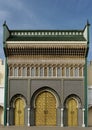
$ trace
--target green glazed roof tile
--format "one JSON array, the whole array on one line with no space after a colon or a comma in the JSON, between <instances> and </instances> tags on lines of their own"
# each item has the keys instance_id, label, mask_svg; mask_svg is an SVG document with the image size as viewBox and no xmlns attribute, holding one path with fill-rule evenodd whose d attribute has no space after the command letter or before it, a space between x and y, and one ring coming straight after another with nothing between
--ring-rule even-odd
<instances>
[{"instance_id":1,"label":"green glazed roof tile","mask_svg":"<svg viewBox=\"0 0 92 130\"><path fill-rule=\"evenodd\" d=\"M20 36L22 37L17 36L13 37L15 36L11 37L10 37L6 40L11 41L86 41L84 37L82 36L63 36L61 37L57 36L51 37L53 36L49 37L48 36L46 37L42 36L44 37L40 36L41 37L34 36L36 37L30 37L22 36L24 37Z\"/></svg>"},{"instance_id":2,"label":"green glazed roof tile","mask_svg":"<svg viewBox=\"0 0 92 130\"><path fill-rule=\"evenodd\" d=\"M86 40L83 35L83 31L81 30L12 30L10 31L10 35L7 40L8 41L86 41Z\"/></svg>"}]
</instances>

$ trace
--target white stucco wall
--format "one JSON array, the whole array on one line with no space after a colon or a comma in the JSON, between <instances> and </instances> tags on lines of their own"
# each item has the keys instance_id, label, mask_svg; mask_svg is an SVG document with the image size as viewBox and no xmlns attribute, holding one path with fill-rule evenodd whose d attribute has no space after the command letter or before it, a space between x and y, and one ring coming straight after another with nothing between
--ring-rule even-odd
<instances>
[{"instance_id":1,"label":"white stucco wall","mask_svg":"<svg viewBox=\"0 0 92 130\"><path fill-rule=\"evenodd\" d=\"M88 102L89 106L92 106L92 86L89 86L88 89Z\"/></svg>"},{"instance_id":2,"label":"white stucco wall","mask_svg":"<svg viewBox=\"0 0 92 130\"><path fill-rule=\"evenodd\" d=\"M0 106L4 106L4 79L5 71L5 67L3 63L3 61L4 60L0 59Z\"/></svg>"},{"instance_id":3,"label":"white stucco wall","mask_svg":"<svg viewBox=\"0 0 92 130\"><path fill-rule=\"evenodd\" d=\"M5 65L3 63L2 59L0 59L0 86L4 86L4 82L5 70Z\"/></svg>"},{"instance_id":4,"label":"white stucco wall","mask_svg":"<svg viewBox=\"0 0 92 130\"><path fill-rule=\"evenodd\" d=\"M0 87L0 106L4 106L4 87Z\"/></svg>"}]
</instances>

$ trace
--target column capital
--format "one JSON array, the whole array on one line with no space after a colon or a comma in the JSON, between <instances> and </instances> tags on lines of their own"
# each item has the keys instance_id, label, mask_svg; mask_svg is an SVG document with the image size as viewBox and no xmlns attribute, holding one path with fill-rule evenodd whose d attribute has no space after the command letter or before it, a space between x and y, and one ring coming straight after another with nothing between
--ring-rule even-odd
<instances>
[{"instance_id":1,"label":"column capital","mask_svg":"<svg viewBox=\"0 0 92 130\"><path fill-rule=\"evenodd\" d=\"M8 106L7 108L8 112L10 109Z\"/></svg>"},{"instance_id":2,"label":"column capital","mask_svg":"<svg viewBox=\"0 0 92 130\"><path fill-rule=\"evenodd\" d=\"M30 107L28 107L27 110L30 111Z\"/></svg>"},{"instance_id":3,"label":"column capital","mask_svg":"<svg viewBox=\"0 0 92 130\"><path fill-rule=\"evenodd\" d=\"M82 111L85 111L85 108L82 108Z\"/></svg>"},{"instance_id":4,"label":"column capital","mask_svg":"<svg viewBox=\"0 0 92 130\"><path fill-rule=\"evenodd\" d=\"M65 109L61 108L61 112L62 111Z\"/></svg>"}]
</instances>

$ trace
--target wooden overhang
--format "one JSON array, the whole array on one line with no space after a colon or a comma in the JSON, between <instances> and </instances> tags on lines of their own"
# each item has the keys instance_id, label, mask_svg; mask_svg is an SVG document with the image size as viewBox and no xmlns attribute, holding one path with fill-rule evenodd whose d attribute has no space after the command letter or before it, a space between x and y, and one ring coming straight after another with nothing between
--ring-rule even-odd
<instances>
[{"instance_id":1,"label":"wooden overhang","mask_svg":"<svg viewBox=\"0 0 92 130\"><path fill-rule=\"evenodd\" d=\"M57 46L54 45L53 47L53 45L47 46L48 45L44 46L46 45L43 46L39 45L41 46L33 45L35 46L27 45L26 43L26 46L22 44L18 46L18 44L13 44L11 47L11 44L8 44L7 47L7 55L70 55L74 56L72 55L79 56L85 56L86 54L86 49L87 51L86 45L60 45L60 44Z\"/></svg>"},{"instance_id":2,"label":"wooden overhang","mask_svg":"<svg viewBox=\"0 0 92 130\"><path fill-rule=\"evenodd\" d=\"M83 30L9 30L9 29L5 23L4 25L4 42L3 42L5 53L7 56L12 55L54 55L75 56L80 56L84 57L87 55L88 47L88 34L87 30L88 26L87 24Z\"/></svg>"}]
</instances>

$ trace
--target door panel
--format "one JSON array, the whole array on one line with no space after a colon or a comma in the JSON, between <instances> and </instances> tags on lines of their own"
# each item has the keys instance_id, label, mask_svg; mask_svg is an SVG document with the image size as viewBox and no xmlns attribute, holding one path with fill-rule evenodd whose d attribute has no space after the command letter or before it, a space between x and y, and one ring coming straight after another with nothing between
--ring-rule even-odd
<instances>
[{"instance_id":1,"label":"door panel","mask_svg":"<svg viewBox=\"0 0 92 130\"><path fill-rule=\"evenodd\" d=\"M18 98L15 102L15 125L19 126L24 125L24 101L20 98Z\"/></svg>"},{"instance_id":2,"label":"door panel","mask_svg":"<svg viewBox=\"0 0 92 130\"><path fill-rule=\"evenodd\" d=\"M36 104L36 125L44 125L45 119L44 111L45 101L45 93L42 94L41 94L37 97Z\"/></svg>"},{"instance_id":3,"label":"door panel","mask_svg":"<svg viewBox=\"0 0 92 130\"><path fill-rule=\"evenodd\" d=\"M36 125L40 125L41 126L42 125L43 126L47 125L45 126L51 126L56 125L56 100L54 96L54 95L49 92L45 91L47 92L44 92L37 96L36 103L36 113L35 118L36 116L36 122L35 123Z\"/></svg>"},{"instance_id":4,"label":"door panel","mask_svg":"<svg viewBox=\"0 0 92 130\"><path fill-rule=\"evenodd\" d=\"M78 112L77 103L75 99L71 98L68 102L68 126L77 126L78 124Z\"/></svg>"}]
</instances>

